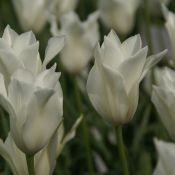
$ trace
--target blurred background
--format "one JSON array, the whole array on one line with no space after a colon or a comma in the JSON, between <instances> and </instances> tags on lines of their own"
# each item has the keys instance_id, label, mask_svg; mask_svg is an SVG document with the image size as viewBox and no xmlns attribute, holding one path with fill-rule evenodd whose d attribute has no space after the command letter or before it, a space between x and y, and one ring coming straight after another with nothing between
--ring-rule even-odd
<instances>
[{"instance_id":1,"label":"blurred background","mask_svg":"<svg viewBox=\"0 0 175 175\"><path fill-rule=\"evenodd\" d=\"M122 42L128 37L140 33L142 38L143 45L148 45L150 54L159 52L168 47L169 51L164 60L159 63L159 66L166 65L171 66L169 60L172 56L172 50L168 34L164 27L165 20L162 12L160 3L165 3L169 10L175 13L175 0L96 0L66 0L0 0L0 36L2 36L4 29L8 25L18 33L22 33L31 30L35 33L36 37L40 42L40 50L41 58L43 58L48 39L57 33L70 35L76 33L77 41L81 36L81 32L86 29L70 27L70 26L79 25L80 21L86 21L91 13L98 11L96 19L98 26L98 34L88 33L94 36L99 35L98 40L99 42L103 41L103 37L113 28L119 36ZM76 119L83 112L84 116L84 120L78 129L76 137L67 144L57 161L57 165L54 174L59 175L114 175L121 174L121 170L118 158L118 153L116 147L115 136L110 126L104 121L98 115L90 103L85 90L87 75L94 62L93 55L90 55L86 64L83 68L75 71L69 70L60 57L65 54L60 54L48 65L50 66L57 61L57 71L61 71L61 83L64 95L64 118L65 130L68 131ZM157 113L150 100L152 77L150 72L140 86L140 98L137 111L132 121L124 127L124 138L126 146L128 150L127 154L129 159L130 167L132 174L137 175L151 175L156 165L157 155L153 142L153 138L157 137L165 140L169 137L157 114ZM5 139L9 130L8 114L2 109L0 109L0 137ZM1 157L0 162L0 174L9 175L11 174L8 166ZM75 11L77 20L68 18L65 16L72 11ZM80 47L76 53L82 52ZM92 29L89 25L87 30ZM79 35L77 31L82 30ZM74 47L69 49L74 51ZM65 31L66 25L69 26ZM76 20L79 21L73 25ZM92 47L91 52L94 52Z\"/></svg>"}]
</instances>

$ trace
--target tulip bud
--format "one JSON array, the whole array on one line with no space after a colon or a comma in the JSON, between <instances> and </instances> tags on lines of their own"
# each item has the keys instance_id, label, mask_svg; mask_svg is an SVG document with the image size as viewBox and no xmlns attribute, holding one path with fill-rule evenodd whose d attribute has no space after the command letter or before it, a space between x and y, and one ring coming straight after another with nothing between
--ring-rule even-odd
<instances>
[{"instance_id":1,"label":"tulip bud","mask_svg":"<svg viewBox=\"0 0 175 175\"><path fill-rule=\"evenodd\" d=\"M82 119L82 117L79 117L69 132L65 135L64 134L64 127L62 122L52 137L47 145L35 155L34 160L35 167L35 171L36 175L52 175L56 164L56 161L66 143L74 137L76 133L76 130ZM28 175L27 163L26 160L25 155L16 145L10 133L9 134L4 144L0 138L0 155L6 160L10 167L14 175Z\"/></svg>"},{"instance_id":2,"label":"tulip bud","mask_svg":"<svg viewBox=\"0 0 175 175\"><path fill-rule=\"evenodd\" d=\"M100 0L99 3L100 16L102 20L107 27L115 29L116 31L122 35L126 35L129 31L130 32L134 25L135 18L135 14L137 9L139 5L139 0Z\"/></svg>"},{"instance_id":3,"label":"tulip bud","mask_svg":"<svg viewBox=\"0 0 175 175\"><path fill-rule=\"evenodd\" d=\"M166 5L162 5L162 9L163 9L164 16L166 20L165 26L168 32L170 40L172 45L172 50L173 54L174 58L173 56L174 67L175 65L175 14L172 12L168 11L168 9L164 6Z\"/></svg>"},{"instance_id":4,"label":"tulip bud","mask_svg":"<svg viewBox=\"0 0 175 175\"><path fill-rule=\"evenodd\" d=\"M174 126L175 120L174 112L175 94L175 78L174 80L175 75L175 71L172 70L168 68L159 69L157 68L155 72L155 74L156 86L153 86L152 99L153 102L162 121L170 136L174 141L175 139L175 130Z\"/></svg>"},{"instance_id":5,"label":"tulip bud","mask_svg":"<svg viewBox=\"0 0 175 175\"><path fill-rule=\"evenodd\" d=\"M59 35L60 33L65 35L66 37L65 46L61 53L61 60L66 70L71 73L78 73L84 69L87 65L92 57L92 52L94 48L95 45L99 39L99 35L97 19L98 19L99 13L95 12L89 16L87 20L85 22L81 22L78 16L73 12L69 12L68 14L64 15L61 19L61 29L59 32L55 25L56 21L52 18L52 31L53 35Z\"/></svg>"},{"instance_id":6,"label":"tulip bud","mask_svg":"<svg viewBox=\"0 0 175 175\"><path fill-rule=\"evenodd\" d=\"M62 120L63 108L63 99L62 90L59 82L57 82L60 74L55 72L56 65L51 68L51 69L43 71L39 75L35 77L32 73L28 71L23 69L19 69L12 75L10 83L8 87L8 91L6 91L4 81L1 73L0 80L0 85L1 89L0 94L0 102L9 114L10 116L10 124L11 134L17 146L25 153L30 155L34 154L43 148L47 144L59 125Z\"/></svg>"},{"instance_id":7,"label":"tulip bud","mask_svg":"<svg viewBox=\"0 0 175 175\"><path fill-rule=\"evenodd\" d=\"M87 82L87 92L91 102L94 107L98 113L110 123L114 125L125 124L131 120L137 108L139 95L139 86L140 82L143 78L149 69L155 64L165 55L166 51L164 51L156 55L153 55L147 58L147 47L142 48L142 45L140 35L138 35L131 37L122 43L120 41L117 35L112 31L106 36L103 43L101 47L98 45L96 48L94 58L95 56L95 63L89 74Z\"/></svg>"},{"instance_id":8,"label":"tulip bud","mask_svg":"<svg viewBox=\"0 0 175 175\"><path fill-rule=\"evenodd\" d=\"M31 30L31 29L37 32L41 31L45 24L47 20L48 16L47 6L48 4L47 0L32 0L28 1L20 0L13 0L12 3L13 1L14 8L18 18L20 24L24 31L25 30Z\"/></svg>"},{"instance_id":9,"label":"tulip bud","mask_svg":"<svg viewBox=\"0 0 175 175\"><path fill-rule=\"evenodd\" d=\"M175 168L174 164L175 160L175 145L174 143L170 143L166 142L156 139L153 141L155 141L155 145L158 152L159 158L157 165L154 171L153 175L168 175L172 174L171 175L175 174Z\"/></svg>"},{"instance_id":10,"label":"tulip bud","mask_svg":"<svg viewBox=\"0 0 175 175\"><path fill-rule=\"evenodd\" d=\"M42 64L39 52L38 51L39 47L39 43L36 39L34 34L30 31L30 32L23 33L20 35L18 34L8 26L7 26L4 31L2 38L0 38L0 72L4 75L6 87L9 84L11 75L18 69L22 68L26 69L30 71L35 75L39 74L42 70L46 69L46 65L58 54L63 47L64 45L64 38L63 36L53 37L49 39L48 44L46 48L44 61L43 64Z\"/></svg>"}]
</instances>

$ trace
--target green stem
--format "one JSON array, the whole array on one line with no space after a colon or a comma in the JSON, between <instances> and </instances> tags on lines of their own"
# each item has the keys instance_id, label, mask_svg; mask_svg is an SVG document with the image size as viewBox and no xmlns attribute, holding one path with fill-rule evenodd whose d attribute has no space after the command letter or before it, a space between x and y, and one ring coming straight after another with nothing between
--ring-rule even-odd
<instances>
[{"instance_id":1,"label":"green stem","mask_svg":"<svg viewBox=\"0 0 175 175\"><path fill-rule=\"evenodd\" d=\"M91 154L90 142L88 128L87 123L85 117L84 118L82 122L82 125L80 126L82 126L84 146L86 153L87 164L89 175L94 175L94 172ZM75 78L77 77L74 77L73 81L74 85L75 94L76 98L77 107L80 114L84 113L83 112L82 103L81 94L77 85L76 79Z\"/></svg>"},{"instance_id":2,"label":"green stem","mask_svg":"<svg viewBox=\"0 0 175 175\"><path fill-rule=\"evenodd\" d=\"M34 155L27 155L26 153L26 158L27 164L29 175L35 175L34 162Z\"/></svg>"},{"instance_id":3,"label":"green stem","mask_svg":"<svg viewBox=\"0 0 175 175\"><path fill-rule=\"evenodd\" d=\"M118 146L118 151L122 167L123 173L123 175L128 175L130 174L129 171L127 159L126 157L125 148L123 140L122 130L122 126L117 126L119 127L115 127L115 131L117 144Z\"/></svg>"},{"instance_id":4,"label":"green stem","mask_svg":"<svg viewBox=\"0 0 175 175\"><path fill-rule=\"evenodd\" d=\"M151 34L150 28L151 24L151 18L149 8L149 0L144 0L144 8L145 6L144 12L145 22L146 36L149 48L150 55L151 54L153 54L153 46Z\"/></svg>"}]
</instances>

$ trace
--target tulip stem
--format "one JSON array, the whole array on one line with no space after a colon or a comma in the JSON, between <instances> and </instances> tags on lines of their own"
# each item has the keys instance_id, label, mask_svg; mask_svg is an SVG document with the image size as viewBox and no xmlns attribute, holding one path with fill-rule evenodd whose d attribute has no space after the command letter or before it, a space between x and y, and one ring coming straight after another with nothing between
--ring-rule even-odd
<instances>
[{"instance_id":1,"label":"tulip stem","mask_svg":"<svg viewBox=\"0 0 175 175\"><path fill-rule=\"evenodd\" d=\"M93 163L91 155L92 155L91 152L90 142L88 129L87 122L85 118L85 116L82 122L81 128L83 137L84 145L86 156L88 170L88 174L90 175L94 175ZM76 78L75 76L73 80L76 99L77 107L80 114L83 114L82 100L80 91L77 85Z\"/></svg>"},{"instance_id":2,"label":"tulip stem","mask_svg":"<svg viewBox=\"0 0 175 175\"><path fill-rule=\"evenodd\" d=\"M34 155L27 155L26 153L26 158L28 169L28 171L29 175L35 175L34 162Z\"/></svg>"},{"instance_id":3,"label":"tulip stem","mask_svg":"<svg viewBox=\"0 0 175 175\"><path fill-rule=\"evenodd\" d=\"M118 151L120 159L123 172L123 175L127 175L131 174L129 172L128 164L126 156L124 143L123 141L122 126L117 126L119 127L115 127L116 140L117 142L118 147Z\"/></svg>"}]
</instances>

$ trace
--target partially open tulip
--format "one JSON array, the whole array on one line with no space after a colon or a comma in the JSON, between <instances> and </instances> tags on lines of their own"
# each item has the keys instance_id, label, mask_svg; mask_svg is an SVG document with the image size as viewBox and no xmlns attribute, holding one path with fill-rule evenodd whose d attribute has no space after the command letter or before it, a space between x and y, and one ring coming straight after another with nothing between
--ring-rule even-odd
<instances>
[{"instance_id":1,"label":"partially open tulip","mask_svg":"<svg viewBox=\"0 0 175 175\"><path fill-rule=\"evenodd\" d=\"M17 146L25 153L29 155L33 155L40 150L47 144L59 125L62 120L63 108L63 99L62 90L60 84L58 80L60 73L56 73L55 70L56 66L53 67L40 73L36 78L32 73L27 70L23 69L18 69L12 76L7 91L6 89L2 73L0 76L0 103L9 114L10 116L10 128L11 134Z\"/></svg>"},{"instance_id":2,"label":"partially open tulip","mask_svg":"<svg viewBox=\"0 0 175 175\"><path fill-rule=\"evenodd\" d=\"M149 69L161 59L165 55L166 51L164 51L156 55L153 55L147 58L147 54L148 48L146 47L142 48L142 44L140 34L129 38L122 43L117 36L113 30L104 39L102 46L98 45L95 50L95 63L89 74L87 82L87 92L89 96L91 102L94 107L100 115L113 125L125 124L131 120L137 108L139 95L139 85L141 81Z\"/></svg>"},{"instance_id":3,"label":"partially open tulip","mask_svg":"<svg viewBox=\"0 0 175 175\"><path fill-rule=\"evenodd\" d=\"M99 5L100 15L102 20L107 27L115 29L116 31L122 35L126 35L129 31L130 32L134 25L135 19L135 14L139 4L139 0L99 0Z\"/></svg>"},{"instance_id":4,"label":"partially open tulip","mask_svg":"<svg viewBox=\"0 0 175 175\"><path fill-rule=\"evenodd\" d=\"M154 175L174 175L175 173L175 168L174 164L175 160L175 144L173 143L166 142L156 139L155 140L155 145L158 152L159 158L158 157L158 162L153 174Z\"/></svg>"},{"instance_id":5,"label":"partially open tulip","mask_svg":"<svg viewBox=\"0 0 175 175\"><path fill-rule=\"evenodd\" d=\"M174 106L175 102L175 71L168 68L159 69L157 68L155 72L155 74L156 86L153 86L152 99L153 102L161 119L169 134L172 139L175 140L175 114L175 110Z\"/></svg>"},{"instance_id":6,"label":"partially open tulip","mask_svg":"<svg viewBox=\"0 0 175 175\"><path fill-rule=\"evenodd\" d=\"M39 49L39 43L36 39L34 34L30 31L30 32L23 33L20 35L18 34L8 26L7 26L4 31L2 38L0 38L0 71L4 76L5 80L5 84L8 85L10 80L11 75L17 70L17 69L22 68L26 69L30 71L35 75L36 75L46 68L46 66L60 51L63 48L64 44L64 37L62 36L53 37L49 39L47 47L45 53L45 57L43 63L42 63L38 49Z\"/></svg>"},{"instance_id":7,"label":"partially open tulip","mask_svg":"<svg viewBox=\"0 0 175 175\"><path fill-rule=\"evenodd\" d=\"M36 175L52 175L56 164L56 161L60 154L65 144L75 136L76 130L78 126L82 119L82 117L79 117L69 132L65 135L64 134L64 129L63 124L61 124L47 145L35 155L34 161L35 163L35 171ZM4 143L0 138L0 154L6 161L9 165L14 175L28 175L27 165L25 155L16 145L10 133L9 134L7 138Z\"/></svg>"},{"instance_id":8,"label":"partially open tulip","mask_svg":"<svg viewBox=\"0 0 175 175\"><path fill-rule=\"evenodd\" d=\"M173 57L174 67L175 65L175 14L172 12L168 11L168 9L163 5L162 4L163 13L164 11L164 16L166 20L166 21L165 25L168 32L169 36L172 46Z\"/></svg>"},{"instance_id":9,"label":"partially open tulip","mask_svg":"<svg viewBox=\"0 0 175 175\"><path fill-rule=\"evenodd\" d=\"M87 20L83 22L82 23L76 13L72 12L70 12L62 17L61 20L61 29L60 31L57 29L55 24L56 22L54 19L52 22L52 31L53 35L59 35L60 33L65 35L65 46L61 53L61 60L63 64L63 65L68 72L74 73L78 73L84 69L87 65L92 57L92 53L95 45L98 42L99 38L98 24L97 21L99 14L98 12L95 12L89 16Z\"/></svg>"}]
</instances>

